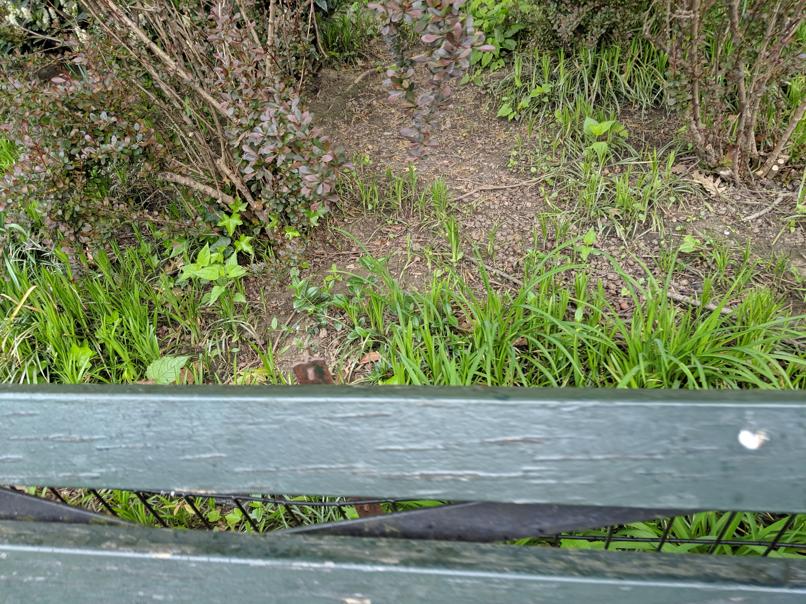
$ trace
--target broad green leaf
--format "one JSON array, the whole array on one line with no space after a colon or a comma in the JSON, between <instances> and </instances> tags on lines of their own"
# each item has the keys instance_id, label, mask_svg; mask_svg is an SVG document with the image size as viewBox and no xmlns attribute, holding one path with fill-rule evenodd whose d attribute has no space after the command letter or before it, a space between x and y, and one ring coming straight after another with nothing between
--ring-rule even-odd
<instances>
[{"instance_id":1,"label":"broad green leaf","mask_svg":"<svg viewBox=\"0 0 806 604\"><path fill-rule=\"evenodd\" d=\"M206 305L210 306L214 304L226 290L224 286L219 285L215 285L209 293L205 297L206 301Z\"/></svg>"},{"instance_id":2,"label":"broad green leaf","mask_svg":"<svg viewBox=\"0 0 806 604\"><path fill-rule=\"evenodd\" d=\"M151 363L146 370L146 378L158 384L172 384L177 382L181 375L181 371L187 363L190 357L188 356L169 356L159 358Z\"/></svg>"},{"instance_id":3,"label":"broad green leaf","mask_svg":"<svg viewBox=\"0 0 806 604\"><path fill-rule=\"evenodd\" d=\"M209 244L206 244L202 250L198 254L196 260L196 264L202 267L206 266L210 264L211 257L211 253Z\"/></svg>"},{"instance_id":4,"label":"broad green leaf","mask_svg":"<svg viewBox=\"0 0 806 604\"><path fill-rule=\"evenodd\" d=\"M700 241L692 235L685 235L682 243L680 247L680 252L685 253L691 253L697 250L700 245Z\"/></svg>"},{"instance_id":5,"label":"broad green leaf","mask_svg":"<svg viewBox=\"0 0 806 604\"><path fill-rule=\"evenodd\" d=\"M513 109L511 105L507 102L502 105L497 114L497 117L508 117L513 114Z\"/></svg>"},{"instance_id":6,"label":"broad green leaf","mask_svg":"<svg viewBox=\"0 0 806 604\"><path fill-rule=\"evenodd\" d=\"M583 242L586 245L591 246L595 244L597 239L596 231L592 228L587 231L583 237Z\"/></svg>"},{"instance_id":7,"label":"broad green leaf","mask_svg":"<svg viewBox=\"0 0 806 604\"><path fill-rule=\"evenodd\" d=\"M245 275L247 271L244 267L239 266L237 262L237 254L232 254L227 260L225 266L225 275L229 278L234 279L239 278Z\"/></svg>"},{"instance_id":8,"label":"broad green leaf","mask_svg":"<svg viewBox=\"0 0 806 604\"><path fill-rule=\"evenodd\" d=\"M609 148L608 143L604 141L598 141L591 144L588 148L594 151L598 157L601 162L607 155Z\"/></svg>"},{"instance_id":9,"label":"broad green leaf","mask_svg":"<svg viewBox=\"0 0 806 604\"><path fill-rule=\"evenodd\" d=\"M234 246L236 250L242 252L247 253L251 256L254 255L254 249L251 243L254 237L243 235L241 235L239 239L235 241Z\"/></svg>"},{"instance_id":10,"label":"broad green leaf","mask_svg":"<svg viewBox=\"0 0 806 604\"><path fill-rule=\"evenodd\" d=\"M194 277L196 273L200 268L198 264L192 263L183 267L182 271L178 279L178 282L181 283L192 277Z\"/></svg>"},{"instance_id":11,"label":"broad green leaf","mask_svg":"<svg viewBox=\"0 0 806 604\"><path fill-rule=\"evenodd\" d=\"M245 211L248 207L246 203L241 200L240 198L236 198L229 206L231 210L234 214L239 213Z\"/></svg>"},{"instance_id":12,"label":"broad green leaf","mask_svg":"<svg viewBox=\"0 0 806 604\"><path fill-rule=\"evenodd\" d=\"M593 128L597 126L598 122L594 118L586 117L583 124L583 131L585 135L590 136L595 136L593 132Z\"/></svg>"},{"instance_id":13,"label":"broad green leaf","mask_svg":"<svg viewBox=\"0 0 806 604\"><path fill-rule=\"evenodd\" d=\"M616 123L615 120L607 120L609 121L600 122L597 127L594 128L594 132L597 136L601 136L609 131L613 126Z\"/></svg>"},{"instance_id":14,"label":"broad green leaf","mask_svg":"<svg viewBox=\"0 0 806 604\"><path fill-rule=\"evenodd\" d=\"M586 135L597 138L607 133L615 123L615 120L610 120L599 122L595 119L591 117L586 117L583 124L583 130Z\"/></svg>"},{"instance_id":15,"label":"broad green leaf","mask_svg":"<svg viewBox=\"0 0 806 604\"><path fill-rule=\"evenodd\" d=\"M538 85L533 88L530 93L530 98L535 98L543 94L547 94L551 89L551 84L546 84L544 85Z\"/></svg>"},{"instance_id":16,"label":"broad green leaf","mask_svg":"<svg viewBox=\"0 0 806 604\"><path fill-rule=\"evenodd\" d=\"M214 281L223 275L224 267L218 263L213 265L204 267L199 270L195 272L194 276L204 281Z\"/></svg>"},{"instance_id":17,"label":"broad green leaf","mask_svg":"<svg viewBox=\"0 0 806 604\"><path fill-rule=\"evenodd\" d=\"M225 216L220 219L217 225L222 227L226 230L228 235L231 237L236 229L243 224L239 214L235 213L231 215Z\"/></svg>"}]
</instances>

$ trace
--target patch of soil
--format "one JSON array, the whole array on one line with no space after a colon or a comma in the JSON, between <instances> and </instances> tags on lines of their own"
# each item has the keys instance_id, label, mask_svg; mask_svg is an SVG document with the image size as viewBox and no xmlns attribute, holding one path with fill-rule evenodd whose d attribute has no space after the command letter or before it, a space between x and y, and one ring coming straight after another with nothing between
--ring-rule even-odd
<instances>
[{"instance_id":1,"label":"patch of soil","mask_svg":"<svg viewBox=\"0 0 806 604\"><path fill-rule=\"evenodd\" d=\"M428 156L419 161L416 166L425 183L440 177L446 182L454 200L459 201L464 233L469 240L483 246L494 231L496 256L503 269L512 271L530 243L536 216L543 212L557 210L547 206L539 190L541 174L518 175L509 168L511 152L519 141L531 142L525 126L496 118L487 96L476 87L466 86L458 89L445 113L441 126L433 135L434 146ZM379 74L341 68L323 70L312 109L325 130L352 155L366 154L381 172L387 168L402 174L407 164L408 143L397 134L409 120L404 110L387 100ZM705 190L706 203L698 197L665 209L666 218L672 226L682 224L686 233L726 239L741 248L749 241L762 256L777 253L789 256L800 266L802 250L806 248L806 236L802 225L782 230L781 217L794 209L794 196L761 217L746 219L775 201L779 190L746 191L719 181L720 193L714 195ZM625 107L618 117L631 131L631 143L642 148L664 148L673 141L680 124L663 111L636 111ZM647 236L628 242L613 234L609 247L649 258L657 254L659 238L651 232Z\"/></svg>"},{"instance_id":2,"label":"patch of soil","mask_svg":"<svg viewBox=\"0 0 806 604\"><path fill-rule=\"evenodd\" d=\"M511 149L517 137L526 138L526 127L496 119L493 112L487 107L488 99L478 88L467 86L457 90L438 128L433 134L433 146L428 155L417 162L416 168L422 182L428 183L438 178L445 181L454 200L462 201L462 219L465 235L480 244L484 243L490 231L497 230L496 243L497 253L511 268L521 255L524 236L531 232L536 214L542 206L536 193L536 183L506 169ZM364 78L358 86L350 87L356 76L356 72L341 69L322 71L319 90L311 108L326 131L353 156L366 154L382 173L387 167L399 174L405 173L408 162L408 142L400 137L399 132L408 122L409 116L399 107L389 102L378 73ZM485 191L485 187L509 187Z\"/></svg>"},{"instance_id":3,"label":"patch of soil","mask_svg":"<svg viewBox=\"0 0 806 604\"><path fill-rule=\"evenodd\" d=\"M536 244L533 237L541 218L561 216L571 221L571 233L581 234L592 225L572 213L573 200L546 201L545 173L513 170L512 151L518 145L531 149L535 147L525 125L497 119L488 97L478 87L466 86L457 89L434 136L430 153L415 164L421 183L428 184L440 177L446 184L457 211L468 256L471 245L494 252L486 258L501 286L511 286L527 250ZM637 278L645 274L644 263L662 280L656 261L664 246L689 234L705 240L727 241L735 250L750 244L757 256L785 256L806 279L806 231L803 223L783 220L794 212L794 194L778 189L747 191L717 180L715 187L701 186L700 193L661 210L664 232L656 232L650 219L631 236L619 235L614 223L602 217L595 226L598 233L597 247L623 264L625 271ZM352 157L368 157L379 176L387 170L403 175L408 167L408 144L398 133L410 120L405 111L388 101L377 70L366 71L366 65L322 70L310 107L321 127ZM367 250L376 257L390 256L393 273L414 265L406 274L407 286L415 287L430 274L419 252L428 247L445 250L445 239L440 227L412 215L367 212L345 205L312 237L303 253L311 268L314 282L335 264L342 270L361 270L356 260ZM673 141L679 125L662 111L637 112L625 109L618 118L630 128L632 145L644 148L663 148ZM283 357L283 367L318 356L335 364L338 335L302 323L297 326L296 344ZM614 305L629 314L632 302L622 295L623 282L605 257L592 255L588 261L595 278L600 278ZM701 260L691 260L689 270L672 284L675 294L697 298L703 274L711 269ZM270 295L278 305L272 312L293 314L283 279L272 276ZM679 171L698 176L691 160L680 161ZM464 269L470 279L478 276L478 268L466 260ZM550 250L557 236L549 229L547 240L537 243ZM265 276L253 278L251 287L267 287ZM351 232L355 240L344 236L341 229ZM778 194L789 196L776 204Z\"/></svg>"}]
</instances>

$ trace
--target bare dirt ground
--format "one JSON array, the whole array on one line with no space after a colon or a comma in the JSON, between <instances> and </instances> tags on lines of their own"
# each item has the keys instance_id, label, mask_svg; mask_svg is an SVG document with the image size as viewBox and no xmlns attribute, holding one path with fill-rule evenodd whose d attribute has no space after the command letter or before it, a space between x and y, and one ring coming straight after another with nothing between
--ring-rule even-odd
<instances>
[{"instance_id":1,"label":"bare dirt ground","mask_svg":"<svg viewBox=\"0 0 806 604\"><path fill-rule=\"evenodd\" d=\"M786 219L794 214L795 194L787 188L740 189L696 170L693 159L682 158L674 170L690 181L696 193L668 207L658 208L662 229L650 220L636 228L633 236L624 237L606 217L593 223L580 219L573 211L574 199L547 200L545 174L525 169L512 150L532 148L537 132L528 133L524 125L497 119L488 95L474 85L458 88L437 132L430 153L416 164L420 184L427 185L439 177L447 184L468 254L473 246L494 252L485 259L503 286L511 286L527 249L535 245L533 234L541 219L552 216L571 224L571 233L580 234L593 225L600 235L595 246L618 260L629 274L643 275L642 261L656 273L658 257L664 247L688 234L707 241L721 241L736 251L748 245L759 258L787 258L793 269L806 279L806 224ZM397 134L409 119L403 110L388 102L379 73L364 65L321 70L311 108L320 125L350 157L368 157L371 169L381 176L387 169L402 175L408 167L408 143ZM392 257L392 266L403 266L402 255L416 253L406 276L414 287L429 271L416 252L428 248L444 249L445 242L439 226L410 214L391 215L363 211L347 200L299 252L314 274L324 274L333 264L344 270L354 270L363 250L340 231L350 231L372 255ZM632 142L652 149L670 144L679 125L662 111L643 113L624 110L618 118L630 129ZM312 330L302 322L296 325L296 332L280 361L283 367L316 355L334 361L338 339L326 329ZM249 287L263 291L263 300L272 300L266 316L293 316L287 280L271 273L253 277ZM625 314L631 311L629 300L620 297L623 283L605 256L590 256L592 271ZM696 299L704 274L711 269L705 259L692 257L671 287L675 293ZM791 275L777 275L774 285L784 292L798 286ZM479 272L469 260L464 269L470 279ZM550 249L556 240L551 231L542 245ZM803 294L792 295L793 305L802 306Z\"/></svg>"},{"instance_id":2,"label":"bare dirt ground","mask_svg":"<svg viewBox=\"0 0 806 604\"><path fill-rule=\"evenodd\" d=\"M416 167L423 183L442 177L457 202L466 237L472 242L485 243L491 231L496 231L496 256L504 269L514 269L527 246L531 244L531 234L540 213L557 212L558 207L549 207L540 193L541 173L519 173L511 168L512 151L518 140L528 146L530 138L524 125L497 119L488 97L476 87L464 86L458 90L445 114L441 129L434 134L434 148ZM806 232L802 224L786 229L783 219L794 212L795 198L791 191L738 189L725 182L699 172L693 166L693 161L684 159L677 168L701 189L701 196L680 200L676 206L661 209L669 231L677 225L685 225L685 233L726 240L739 247L749 242L759 255L785 255L806 277ZM407 164L407 143L397 133L407 122L406 114L386 99L379 74L374 73L353 84L363 70L363 69L323 70L312 109L326 132L352 156L366 153L380 172L388 168L403 174ZM643 147L663 147L672 141L677 124L663 112L642 113L623 111L620 117ZM648 223L641 239L626 241L612 233L613 241L601 243L604 247L646 258L656 255L659 238ZM716 187L702 186L703 177L715 183ZM787 197L768 212L781 193ZM376 234L384 241L388 234L382 231ZM615 231L602 223L603 231ZM394 238L389 249L396 248Z\"/></svg>"}]
</instances>

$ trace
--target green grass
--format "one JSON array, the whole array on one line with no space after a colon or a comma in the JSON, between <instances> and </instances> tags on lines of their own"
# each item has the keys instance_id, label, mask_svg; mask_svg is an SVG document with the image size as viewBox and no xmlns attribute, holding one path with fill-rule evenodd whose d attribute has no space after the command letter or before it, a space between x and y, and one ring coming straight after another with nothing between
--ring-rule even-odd
<instances>
[{"instance_id":1,"label":"green grass","mask_svg":"<svg viewBox=\"0 0 806 604\"><path fill-rule=\"evenodd\" d=\"M509 106L514 113L499 111L502 115L513 119L530 118L542 119L554 112L575 107L580 100L594 106L618 113L624 104L644 109L661 105L664 99L664 76L667 66L667 57L647 41L636 36L628 47L613 46L595 50L581 47L573 52L530 50L515 54L512 71L489 85L499 109Z\"/></svg>"},{"instance_id":2,"label":"green grass","mask_svg":"<svg viewBox=\"0 0 806 604\"><path fill-rule=\"evenodd\" d=\"M318 19L318 24L322 45L329 58L342 63L354 63L367 56L369 42L377 35L377 21L371 11L366 7L367 1L363 0L350 3L342 3L334 13Z\"/></svg>"},{"instance_id":3,"label":"green grass","mask_svg":"<svg viewBox=\"0 0 806 604\"><path fill-rule=\"evenodd\" d=\"M190 355L187 380L197 382L238 381L242 373L239 364L240 341L249 333L254 333L249 316L230 303L211 308L201 305L205 294L201 285L186 284L182 288L169 266L172 261L160 259L155 245L143 241L138 245L122 251L113 244L111 254L97 250L92 259L80 258L76 268L54 256L8 246L1 260L6 277L0 284L0 366L0 381L8 383L80 382L127 383L144 380L148 365L166 354ZM261 368L264 376L281 379L274 365ZM271 363L271 356L260 350L267 363Z\"/></svg>"},{"instance_id":4,"label":"green grass","mask_svg":"<svg viewBox=\"0 0 806 604\"><path fill-rule=\"evenodd\" d=\"M12 165L16 158L16 150L13 144L6 139L0 137L0 175Z\"/></svg>"},{"instance_id":5,"label":"green grass","mask_svg":"<svg viewBox=\"0 0 806 604\"><path fill-rule=\"evenodd\" d=\"M718 290L714 277L706 277L702 304L715 304L713 311L703 307L681 308L665 295L678 264L675 253L667 260L670 270L662 281L649 272L640 280L633 279L613 261L613 269L624 278L624 296L635 308L627 317L608 300L601 285L592 281L586 271L585 253L594 253L580 241L571 241L548 252L533 251L526 260L521 285L509 293L493 286L480 260L475 268L482 278L479 286L468 284L453 267L456 258L437 269L429 283L415 291L406 290L389 270L386 260L365 256L362 261L363 274L338 274L317 291L316 303L299 306L343 332L346 342L353 342L352 356L376 350L381 359L368 381L385 384L525 386L534 387L725 388L803 388L806 384L806 360L803 356L804 316L789 317L770 289L752 286L754 274L750 264L740 267L732 280ZM738 295L742 301L729 315L719 311ZM333 293L338 279L344 280L348 293Z\"/></svg>"},{"instance_id":6,"label":"green grass","mask_svg":"<svg viewBox=\"0 0 806 604\"><path fill-rule=\"evenodd\" d=\"M772 542L786 525L789 517L769 514L703 512L685 516L675 517L668 529L667 538L671 541L664 544L661 551L671 553L713 553L726 555L751 556L765 554L766 545L745 545L740 542ZM609 550L622 550L656 551L669 521L659 522L639 522L616 528L610 532ZM789 557L803 559L803 549L787 548L786 543L806 543L806 515L797 515L781 536L782 547L769 553L769 557ZM608 534L607 529L567 534L559 538L559 543L563 548L605 550L605 539ZM545 543L543 541L526 539L518 542L525 545ZM700 540L706 543L674 543L678 540ZM715 547L707 541L714 542L718 540L732 542Z\"/></svg>"}]
</instances>

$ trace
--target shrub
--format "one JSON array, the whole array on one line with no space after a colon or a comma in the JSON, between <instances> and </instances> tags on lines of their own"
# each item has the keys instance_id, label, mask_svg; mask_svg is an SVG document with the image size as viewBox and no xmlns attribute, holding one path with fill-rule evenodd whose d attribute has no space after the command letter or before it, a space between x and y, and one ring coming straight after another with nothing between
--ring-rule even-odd
<instances>
[{"instance_id":1,"label":"shrub","mask_svg":"<svg viewBox=\"0 0 806 604\"><path fill-rule=\"evenodd\" d=\"M58 44L65 33L73 27L81 16L80 6L77 0L0 0L0 51L5 44L6 50L25 43L45 43L49 45Z\"/></svg>"},{"instance_id":2,"label":"shrub","mask_svg":"<svg viewBox=\"0 0 806 604\"><path fill-rule=\"evenodd\" d=\"M521 8L524 14L522 19L531 23L531 27L535 32L535 39L539 45L549 48L568 48L578 45L582 45L593 48L605 43L626 44L635 32L639 32L650 0L534 0L528 3L521 3Z\"/></svg>"},{"instance_id":3,"label":"shrub","mask_svg":"<svg viewBox=\"0 0 806 604\"><path fill-rule=\"evenodd\" d=\"M111 0L88 0L82 4L92 18L82 38L66 41L80 52L58 58L58 77L43 83L27 75L35 69L25 64L10 72L1 88L8 108L22 98L25 113L8 115L7 134L20 150L20 157L0 193L0 205L17 220L26 220L25 209L35 202L49 228L58 222L61 234L81 233L79 240L90 235L96 212L106 209L121 217L144 199L164 199L166 181L219 203L205 214L212 223L239 198L245 203L244 223L280 241L286 226L296 232L317 222L333 199L340 157L313 123L300 98L301 82L292 82L291 74L309 72L312 45L294 37L294 28L288 25L301 15L297 4L276 3L272 20L260 20L256 3L226 1L212 5L209 14L193 3L165 3L159 12L132 1L123 8ZM305 51L295 55L296 46Z\"/></svg>"},{"instance_id":4,"label":"shrub","mask_svg":"<svg viewBox=\"0 0 806 604\"><path fill-rule=\"evenodd\" d=\"M485 35L485 43L495 48L489 52L481 52L475 49L471 55L471 64L494 70L504 66L504 55L515 50L520 32L526 28L526 24L519 21L522 12L528 10L529 5L526 0L470 0L467 6L467 10L473 17L475 27Z\"/></svg>"},{"instance_id":5,"label":"shrub","mask_svg":"<svg viewBox=\"0 0 806 604\"><path fill-rule=\"evenodd\" d=\"M416 157L423 155L428 144L438 116L438 112L452 95L453 87L468 71L472 51L488 52L494 49L491 45L482 45L483 36L474 30L473 17L461 12L466 0L387 0L382 3L369 4L382 18L381 33L393 57L394 63L387 71L387 78L383 84L391 91L390 99L401 101L405 107L413 110L412 126L401 129L401 135L413 143L412 154ZM414 57L409 56L403 31L404 26L411 26L419 35L425 51ZM416 91L414 63L424 64L428 73L428 78L421 92Z\"/></svg>"},{"instance_id":6,"label":"shrub","mask_svg":"<svg viewBox=\"0 0 806 604\"><path fill-rule=\"evenodd\" d=\"M19 60L23 66L0 82L0 106L16 108L6 116L2 134L11 141L18 155L15 162L0 180L0 212L5 213L5 222L14 222L27 229L37 223L43 224L42 239L51 244L62 238L83 242L106 236L105 229L126 219L126 207L135 205L153 193L153 175L160 162L162 148L147 121L138 117L139 98L132 88L112 75L98 72L88 54L76 54L72 59L82 67L78 75L64 68L57 77L45 82L23 75L36 68L37 62Z\"/></svg>"},{"instance_id":7,"label":"shrub","mask_svg":"<svg viewBox=\"0 0 806 604\"><path fill-rule=\"evenodd\" d=\"M647 30L669 55L670 77L678 103L687 105L690 138L701 159L710 167L739 180L754 172L763 177L777 172L786 158L786 149L806 111L806 94L797 90L797 74L802 72L802 58L806 45L797 39L806 19L802 0L783 0L773 3L766 0L686 0L673 8L668 2L657 0L654 7L659 21ZM764 119L769 114L779 119Z\"/></svg>"},{"instance_id":8,"label":"shrub","mask_svg":"<svg viewBox=\"0 0 806 604\"><path fill-rule=\"evenodd\" d=\"M236 195L247 204L246 218L276 237L282 224L300 228L316 223L334 197L335 181L340 159L321 132L312 125L312 117L302 106L298 88L286 83L294 57L289 55L293 37L280 43L273 28L284 21L268 22L265 30L258 31L263 21L256 18L258 8L254 2L223 2L213 5L207 19L194 8L167 8L158 14L133 5L127 14L111 0L92 0L87 3L91 11L108 24L110 34L120 40L132 36L138 41L127 46L132 57L160 83L154 108L168 135L178 141L175 169L161 173L162 178L212 196L228 205ZM300 69L304 73L306 61L303 56Z\"/></svg>"}]
</instances>

